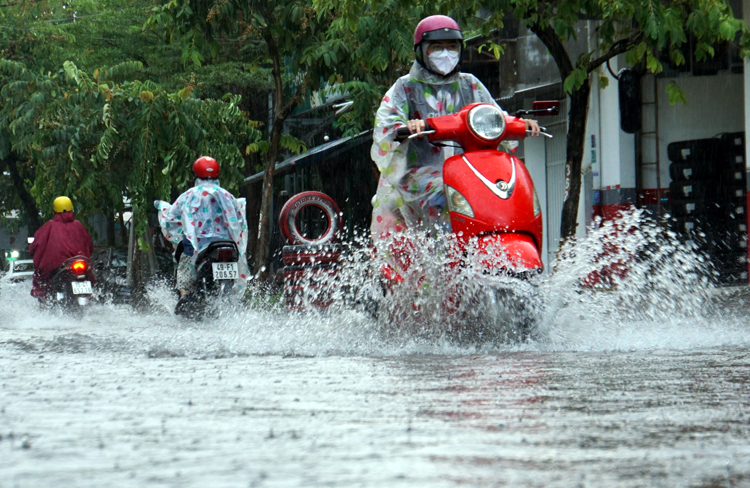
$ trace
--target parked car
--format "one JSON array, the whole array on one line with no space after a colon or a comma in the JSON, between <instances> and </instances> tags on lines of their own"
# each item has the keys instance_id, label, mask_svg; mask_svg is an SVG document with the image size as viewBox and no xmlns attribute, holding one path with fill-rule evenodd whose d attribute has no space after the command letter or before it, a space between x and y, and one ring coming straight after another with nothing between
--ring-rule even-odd
<instances>
[{"instance_id":1,"label":"parked car","mask_svg":"<svg viewBox=\"0 0 750 488\"><path fill-rule=\"evenodd\" d=\"M8 261L6 272L2 278L3 282L14 282L30 281L34 272L33 260L27 259L20 259L18 260L12 260Z\"/></svg>"},{"instance_id":2,"label":"parked car","mask_svg":"<svg viewBox=\"0 0 750 488\"><path fill-rule=\"evenodd\" d=\"M91 258L92 265L96 279L94 286L95 293L103 300L110 300L114 303L131 303L131 289L127 282L127 262L128 252L126 248L108 247L95 248ZM174 286L175 270L172 254L169 250L156 247L155 252L158 264L157 277L166 280L170 286Z\"/></svg>"}]
</instances>

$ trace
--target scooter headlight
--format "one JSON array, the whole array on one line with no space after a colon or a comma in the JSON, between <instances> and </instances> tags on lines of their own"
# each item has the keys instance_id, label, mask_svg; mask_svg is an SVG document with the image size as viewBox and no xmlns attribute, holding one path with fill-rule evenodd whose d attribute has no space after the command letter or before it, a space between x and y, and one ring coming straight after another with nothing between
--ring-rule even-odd
<instances>
[{"instance_id":1,"label":"scooter headlight","mask_svg":"<svg viewBox=\"0 0 750 488\"><path fill-rule=\"evenodd\" d=\"M541 212L541 206L537 191L535 187L534 186L533 197L533 207L534 217L537 217Z\"/></svg>"},{"instance_id":2,"label":"scooter headlight","mask_svg":"<svg viewBox=\"0 0 750 488\"><path fill-rule=\"evenodd\" d=\"M445 184L445 189L448 206L450 211L464 215L471 218L474 218L474 213L472 208L466 198L453 188Z\"/></svg>"},{"instance_id":3,"label":"scooter headlight","mask_svg":"<svg viewBox=\"0 0 750 488\"><path fill-rule=\"evenodd\" d=\"M471 130L480 138L484 140L491 141L498 140L505 130L505 115L500 109L492 105L481 105L472 109L468 115L468 124Z\"/></svg>"}]
</instances>

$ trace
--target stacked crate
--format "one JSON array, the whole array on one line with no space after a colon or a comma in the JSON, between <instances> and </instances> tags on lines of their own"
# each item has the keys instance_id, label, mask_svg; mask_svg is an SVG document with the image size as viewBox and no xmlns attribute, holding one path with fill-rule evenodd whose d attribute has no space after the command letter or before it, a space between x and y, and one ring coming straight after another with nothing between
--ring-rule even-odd
<instances>
[{"instance_id":1,"label":"stacked crate","mask_svg":"<svg viewBox=\"0 0 750 488\"><path fill-rule=\"evenodd\" d=\"M671 181L670 188L672 223L675 231L680 234L685 242L691 243L711 260L716 281L723 284L748 283L747 240L745 146L744 133L726 133L714 138L674 142L668 145Z\"/></svg>"}]
</instances>

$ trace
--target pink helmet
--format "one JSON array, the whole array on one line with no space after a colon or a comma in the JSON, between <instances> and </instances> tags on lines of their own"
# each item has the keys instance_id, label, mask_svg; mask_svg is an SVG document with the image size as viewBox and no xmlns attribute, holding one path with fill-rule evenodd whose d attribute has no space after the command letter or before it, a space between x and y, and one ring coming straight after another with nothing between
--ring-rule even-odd
<instances>
[{"instance_id":1,"label":"pink helmet","mask_svg":"<svg viewBox=\"0 0 750 488\"><path fill-rule=\"evenodd\" d=\"M418 23L414 35L414 45L415 47L423 41L452 39L463 40L463 36L460 28L457 22L448 16L440 15L434 15L425 18Z\"/></svg>"}]
</instances>

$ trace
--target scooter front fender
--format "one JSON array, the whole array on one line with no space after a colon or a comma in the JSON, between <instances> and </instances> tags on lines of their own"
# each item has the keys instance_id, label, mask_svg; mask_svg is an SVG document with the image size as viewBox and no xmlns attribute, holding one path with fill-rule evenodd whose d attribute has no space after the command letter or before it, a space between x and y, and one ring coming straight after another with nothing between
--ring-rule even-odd
<instances>
[{"instance_id":1,"label":"scooter front fender","mask_svg":"<svg viewBox=\"0 0 750 488\"><path fill-rule=\"evenodd\" d=\"M505 232L481 235L476 239L474 253L478 262L488 267L492 271L509 271L513 273L526 273L530 271L539 272L543 271L543 264L533 236L524 232Z\"/></svg>"}]
</instances>

